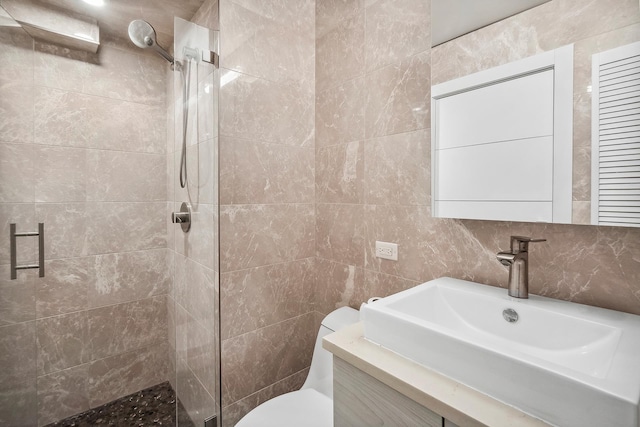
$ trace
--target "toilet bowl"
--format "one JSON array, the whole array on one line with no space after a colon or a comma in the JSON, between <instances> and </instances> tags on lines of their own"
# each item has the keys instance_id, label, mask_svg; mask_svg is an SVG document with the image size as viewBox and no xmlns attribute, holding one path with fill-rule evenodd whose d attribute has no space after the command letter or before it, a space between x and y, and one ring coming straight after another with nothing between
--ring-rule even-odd
<instances>
[{"instance_id":1,"label":"toilet bowl","mask_svg":"<svg viewBox=\"0 0 640 427\"><path fill-rule=\"evenodd\" d=\"M342 307L332 312L323 319L317 336L310 368L307 378L300 390L288 393L272 399L260 405L247 414L237 423L235 427L333 427L333 363L332 354L322 348L322 338L327 335L346 326L359 321L359 311L349 307Z\"/></svg>"}]
</instances>

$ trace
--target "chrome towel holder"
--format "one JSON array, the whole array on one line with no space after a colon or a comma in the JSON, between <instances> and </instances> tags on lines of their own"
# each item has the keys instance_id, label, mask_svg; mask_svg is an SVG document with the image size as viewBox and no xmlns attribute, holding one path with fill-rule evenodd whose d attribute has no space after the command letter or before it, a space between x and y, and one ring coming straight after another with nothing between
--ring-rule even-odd
<instances>
[{"instance_id":1,"label":"chrome towel holder","mask_svg":"<svg viewBox=\"0 0 640 427\"><path fill-rule=\"evenodd\" d=\"M17 270L35 269L39 269L39 277L45 277L44 256L44 223L38 223L38 232L28 232L16 233L16 223L10 223L10 268L11 280L15 280L17 277ZM38 245L39 249L38 264L33 264L17 265L17 237L30 237L33 236L38 236Z\"/></svg>"}]
</instances>

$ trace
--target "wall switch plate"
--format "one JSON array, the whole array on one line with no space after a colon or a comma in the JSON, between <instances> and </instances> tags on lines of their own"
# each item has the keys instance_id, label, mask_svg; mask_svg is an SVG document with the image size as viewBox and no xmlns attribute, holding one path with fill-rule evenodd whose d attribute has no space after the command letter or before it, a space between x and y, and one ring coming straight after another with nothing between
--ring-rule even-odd
<instances>
[{"instance_id":1,"label":"wall switch plate","mask_svg":"<svg viewBox=\"0 0 640 427\"><path fill-rule=\"evenodd\" d=\"M398 245L394 243L390 243L386 242L376 241L376 245L375 250L376 257L391 260L398 261Z\"/></svg>"}]
</instances>

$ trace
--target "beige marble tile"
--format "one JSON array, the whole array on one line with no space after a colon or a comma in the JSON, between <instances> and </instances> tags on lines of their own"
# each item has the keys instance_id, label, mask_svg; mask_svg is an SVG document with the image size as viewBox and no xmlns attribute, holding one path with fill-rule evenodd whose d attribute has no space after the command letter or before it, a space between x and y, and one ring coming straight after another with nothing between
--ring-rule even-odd
<instances>
[{"instance_id":1,"label":"beige marble tile","mask_svg":"<svg viewBox=\"0 0 640 427\"><path fill-rule=\"evenodd\" d=\"M155 344L165 343L167 334L167 323L166 298L164 295L146 299L93 309L86 312L88 327L88 337L91 354L91 361L131 351Z\"/></svg>"},{"instance_id":2,"label":"beige marble tile","mask_svg":"<svg viewBox=\"0 0 640 427\"><path fill-rule=\"evenodd\" d=\"M555 18L562 23L559 29L561 39L569 43L630 25L640 23L640 8L635 0L591 0L587 1L573 0L557 0L559 4L559 15Z\"/></svg>"},{"instance_id":3,"label":"beige marble tile","mask_svg":"<svg viewBox=\"0 0 640 427\"><path fill-rule=\"evenodd\" d=\"M316 28L316 38L320 38L340 24L341 21L351 18L362 11L364 4L363 0L323 0L316 2L315 20Z\"/></svg>"},{"instance_id":4,"label":"beige marble tile","mask_svg":"<svg viewBox=\"0 0 640 427\"><path fill-rule=\"evenodd\" d=\"M310 258L296 261L254 268L222 274L221 278L223 291L221 298L221 316L223 339L229 338L286 320L311 311L311 293L315 284L315 278L313 272L313 259Z\"/></svg>"},{"instance_id":5,"label":"beige marble tile","mask_svg":"<svg viewBox=\"0 0 640 427\"><path fill-rule=\"evenodd\" d=\"M374 297L385 297L414 287L420 284L421 282L410 280L395 276L385 274L370 270L365 270L364 277L364 289L365 301Z\"/></svg>"},{"instance_id":6,"label":"beige marble tile","mask_svg":"<svg viewBox=\"0 0 640 427\"><path fill-rule=\"evenodd\" d=\"M316 200L321 203L364 203L364 142L354 141L349 143L320 148L316 152Z\"/></svg>"},{"instance_id":7,"label":"beige marble tile","mask_svg":"<svg viewBox=\"0 0 640 427\"><path fill-rule=\"evenodd\" d=\"M34 376L25 379L10 386L5 383L0 383L0 421L3 425L12 426L37 426L37 409L36 380Z\"/></svg>"},{"instance_id":8,"label":"beige marble tile","mask_svg":"<svg viewBox=\"0 0 640 427\"><path fill-rule=\"evenodd\" d=\"M0 373L0 384L4 393L8 393L11 386L16 386L29 378L35 378L36 374L36 322L31 321L4 326L0 327L0 366L2 366Z\"/></svg>"},{"instance_id":9,"label":"beige marble tile","mask_svg":"<svg viewBox=\"0 0 640 427\"><path fill-rule=\"evenodd\" d=\"M316 284L313 298L315 311L326 315L337 308L345 306L351 306L359 309L360 304L366 301L367 297L364 292L364 275L363 268L345 264L320 258L316 258Z\"/></svg>"},{"instance_id":10,"label":"beige marble tile","mask_svg":"<svg viewBox=\"0 0 640 427\"><path fill-rule=\"evenodd\" d=\"M168 380L169 374L168 347L166 343L162 343L126 353L91 362L88 371L88 379L89 403L91 407L96 407L123 396Z\"/></svg>"},{"instance_id":11,"label":"beige marble tile","mask_svg":"<svg viewBox=\"0 0 640 427\"><path fill-rule=\"evenodd\" d=\"M426 51L402 61L377 70L367 75L365 84L368 89L366 100L365 121L365 134L367 138L382 136L421 129L430 128L430 52Z\"/></svg>"},{"instance_id":12,"label":"beige marble tile","mask_svg":"<svg viewBox=\"0 0 640 427\"><path fill-rule=\"evenodd\" d=\"M35 160L34 164L35 172L35 202L83 202L87 200L87 180L98 171L89 167L87 150L79 148L55 147L36 145L35 150Z\"/></svg>"},{"instance_id":13,"label":"beige marble tile","mask_svg":"<svg viewBox=\"0 0 640 427\"><path fill-rule=\"evenodd\" d=\"M155 154L131 153L102 150L90 150L87 154L86 167L91 172L87 178L87 200L92 201L116 201L120 202L129 201L158 201L165 200L166 192L166 179L164 173L166 167L164 154Z\"/></svg>"},{"instance_id":14,"label":"beige marble tile","mask_svg":"<svg viewBox=\"0 0 640 427\"><path fill-rule=\"evenodd\" d=\"M34 141L39 144L83 147L88 145L86 133L86 120L89 97L78 93L36 86L34 96L35 113L33 119Z\"/></svg>"},{"instance_id":15,"label":"beige marble tile","mask_svg":"<svg viewBox=\"0 0 640 427\"><path fill-rule=\"evenodd\" d=\"M224 11L221 15L221 26L225 35L221 39L221 67L277 82L297 80L313 84L315 64L313 12L313 2L306 0L302 2L271 2L267 3L252 1L225 3ZM288 13L289 19L285 19L282 13L287 6L304 6L296 9L304 15Z\"/></svg>"},{"instance_id":16,"label":"beige marble tile","mask_svg":"<svg viewBox=\"0 0 640 427\"><path fill-rule=\"evenodd\" d=\"M88 345L88 316L86 311L83 311L64 315L40 319L37 322L37 353L38 375L43 375L79 365L90 361L91 357Z\"/></svg>"},{"instance_id":17,"label":"beige marble tile","mask_svg":"<svg viewBox=\"0 0 640 427\"><path fill-rule=\"evenodd\" d=\"M432 51L432 84L436 84L469 74L521 59L551 49L565 45L570 42L561 43L558 32L562 24L557 21L559 14L559 1L552 1L542 5L435 47Z\"/></svg>"},{"instance_id":18,"label":"beige marble tile","mask_svg":"<svg viewBox=\"0 0 640 427\"><path fill-rule=\"evenodd\" d=\"M220 203L225 204L293 203L313 203L314 152L313 147L297 147L229 137L221 137L221 146Z\"/></svg>"},{"instance_id":19,"label":"beige marble tile","mask_svg":"<svg viewBox=\"0 0 640 427\"><path fill-rule=\"evenodd\" d=\"M37 299L36 304L36 311L38 318L54 316L88 309L88 290L96 284L94 257L82 257L45 261L45 278L34 279Z\"/></svg>"},{"instance_id":20,"label":"beige marble tile","mask_svg":"<svg viewBox=\"0 0 640 427\"><path fill-rule=\"evenodd\" d=\"M189 322L195 321L185 308L177 302L175 303L176 317L176 338L175 343L176 357L177 363L186 363L187 356L188 340L187 342Z\"/></svg>"},{"instance_id":21,"label":"beige marble tile","mask_svg":"<svg viewBox=\"0 0 640 427\"><path fill-rule=\"evenodd\" d=\"M483 282L486 277L499 277L506 270L495 260L495 255L499 250L484 247L456 220L431 218L430 208L426 206L400 206L396 205L380 206L367 205L365 209L366 247L366 269L375 271L415 281L422 282L439 277L446 276ZM398 244L398 262L375 257L375 240Z\"/></svg>"},{"instance_id":22,"label":"beige marble tile","mask_svg":"<svg viewBox=\"0 0 640 427\"><path fill-rule=\"evenodd\" d=\"M131 152L164 153L166 149L165 111L163 106L130 102L43 87L35 87L35 95L34 138L37 143L49 145L70 146L124 151Z\"/></svg>"},{"instance_id":23,"label":"beige marble tile","mask_svg":"<svg viewBox=\"0 0 640 427\"><path fill-rule=\"evenodd\" d=\"M215 30L220 30L219 21L219 4L218 0L205 0L202 5L198 10L191 20L193 22L197 24Z\"/></svg>"},{"instance_id":24,"label":"beige marble tile","mask_svg":"<svg viewBox=\"0 0 640 427\"><path fill-rule=\"evenodd\" d=\"M30 144L16 144L0 143L0 202L5 203L24 203L33 202L34 198L34 182L35 178L34 169L34 147Z\"/></svg>"},{"instance_id":25,"label":"beige marble tile","mask_svg":"<svg viewBox=\"0 0 640 427\"><path fill-rule=\"evenodd\" d=\"M210 269L212 269L217 261L217 247L214 242L215 234L215 229L217 225L217 207L213 205L198 204L200 205L192 205L191 226L189 232L185 233L176 225L175 235L176 251L182 254ZM179 211L181 203L176 202L174 206L174 211Z\"/></svg>"},{"instance_id":26,"label":"beige marble tile","mask_svg":"<svg viewBox=\"0 0 640 427\"><path fill-rule=\"evenodd\" d=\"M282 0L266 2L253 0L235 0L234 2L239 5L262 17L272 20L295 31L303 33L311 33L315 25L314 19L315 3L310 0L302 0L296 1ZM224 13L228 13L228 9L224 9Z\"/></svg>"},{"instance_id":27,"label":"beige marble tile","mask_svg":"<svg viewBox=\"0 0 640 427\"><path fill-rule=\"evenodd\" d=\"M174 17L179 17L188 20L192 17L201 6L203 2L199 0L187 0L177 3L171 0L141 0L138 2L143 19L153 22L157 31L169 35L173 35L174 23Z\"/></svg>"},{"instance_id":28,"label":"beige marble tile","mask_svg":"<svg viewBox=\"0 0 640 427\"><path fill-rule=\"evenodd\" d=\"M83 256L87 254L87 232L88 220L91 216L85 203L66 203L62 204L52 203L37 203L35 209L36 222L41 222L45 224L45 259L52 259Z\"/></svg>"},{"instance_id":29,"label":"beige marble tile","mask_svg":"<svg viewBox=\"0 0 640 427\"><path fill-rule=\"evenodd\" d=\"M33 131L34 87L29 83L25 83L18 81L0 79L0 141L6 142L29 143L33 141Z\"/></svg>"},{"instance_id":30,"label":"beige marble tile","mask_svg":"<svg viewBox=\"0 0 640 427\"><path fill-rule=\"evenodd\" d=\"M167 294L169 287L169 283L171 279L166 249L149 250L98 255L92 258L90 268L95 276L93 281L87 285L88 307L98 307L149 298L158 295Z\"/></svg>"},{"instance_id":31,"label":"beige marble tile","mask_svg":"<svg viewBox=\"0 0 640 427\"><path fill-rule=\"evenodd\" d=\"M188 258L184 258L184 261L179 263L180 275L184 277L176 278L176 301L189 315L202 324L209 330L215 330L217 321L215 308L217 293L216 276L214 271L199 264Z\"/></svg>"},{"instance_id":32,"label":"beige marble tile","mask_svg":"<svg viewBox=\"0 0 640 427\"><path fill-rule=\"evenodd\" d=\"M0 424L11 426L37 426L36 373L35 326L35 322L28 322L0 327L0 365L2 369L0 373Z\"/></svg>"},{"instance_id":33,"label":"beige marble tile","mask_svg":"<svg viewBox=\"0 0 640 427\"><path fill-rule=\"evenodd\" d=\"M167 294L166 302L167 308L167 342L173 353L176 349L176 326L177 322L176 305L174 298Z\"/></svg>"},{"instance_id":34,"label":"beige marble tile","mask_svg":"<svg viewBox=\"0 0 640 427\"><path fill-rule=\"evenodd\" d=\"M316 337L315 320L313 312L305 315L292 319L229 339L222 341L222 386L223 406L233 403L252 394L309 366Z\"/></svg>"},{"instance_id":35,"label":"beige marble tile","mask_svg":"<svg viewBox=\"0 0 640 427\"><path fill-rule=\"evenodd\" d=\"M585 225L591 225L591 201L572 201L572 224Z\"/></svg>"},{"instance_id":36,"label":"beige marble tile","mask_svg":"<svg viewBox=\"0 0 640 427\"><path fill-rule=\"evenodd\" d=\"M580 146L573 149L573 201L591 201L591 160L591 147Z\"/></svg>"},{"instance_id":37,"label":"beige marble tile","mask_svg":"<svg viewBox=\"0 0 640 427\"><path fill-rule=\"evenodd\" d=\"M592 114L591 116L592 99L590 93L583 92L574 95L573 99L574 103L573 114L573 145L575 148L582 147L591 147L592 141L591 129L592 125Z\"/></svg>"},{"instance_id":38,"label":"beige marble tile","mask_svg":"<svg viewBox=\"0 0 640 427\"><path fill-rule=\"evenodd\" d=\"M322 147L347 142L351 142L364 139L365 132L364 128L365 122L365 80L362 76L322 91L318 91L316 97L316 110L315 114L316 126L316 147Z\"/></svg>"},{"instance_id":39,"label":"beige marble tile","mask_svg":"<svg viewBox=\"0 0 640 427\"><path fill-rule=\"evenodd\" d=\"M225 272L305 258L313 256L315 241L314 220L315 216L313 205L286 205L275 204L273 205L245 205L221 206L220 228L221 250L220 258L221 272Z\"/></svg>"},{"instance_id":40,"label":"beige marble tile","mask_svg":"<svg viewBox=\"0 0 640 427\"><path fill-rule=\"evenodd\" d=\"M88 146L96 148L134 152L163 154L166 150L165 145L166 131L164 117L164 105L153 105L108 99L92 96L86 96L84 100L86 104L84 133L86 137Z\"/></svg>"},{"instance_id":41,"label":"beige marble tile","mask_svg":"<svg viewBox=\"0 0 640 427\"><path fill-rule=\"evenodd\" d=\"M298 146L313 146L314 135L314 97L313 90L305 85L293 82L288 84L277 83L227 70L222 70L220 96L220 135L225 136L232 136L247 139Z\"/></svg>"},{"instance_id":42,"label":"beige marble tile","mask_svg":"<svg viewBox=\"0 0 640 427\"><path fill-rule=\"evenodd\" d=\"M177 380L176 376L177 368L177 354L176 350L177 324L176 320L177 314L175 301L171 297L167 296L167 341L166 343L168 347L167 353L168 353L169 364L168 379L173 389L176 390L177 386Z\"/></svg>"},{"instance_id":43,"label":"beige marble tile","mask_svg":"<svg viewBox=\"0 0 640 427\"><path fill-rule=\"evenodd\" d=\"M547 242L532 247L530 255L530 293L637 314L640 313L638 301L639 296L637 259L640 252L640 231L633 228L580 226L576 225L511 223L472 221L463 221L464 226L489 254L509 247L508 235L524 235L547 238ZM468 267L472 273L483 276L480 281L484 283L505 286L509 274L505 269L492 271L486 266L476 264Z\"/></svg>"},{"instance_id":44,"label":"beige marble tile","mask_svg":"<svg viewBox=\"0 0 640 427\"><path fill-rule=\"evenodd\" d=\"M304 369L284 379L266 387L244 398L225 407L222 412L223 417L222 424L223 427L233 427L246 414L259 405L273 398L286 393L300 389L304 383L308 374L308 369Z\"/></svg>"},{"instance_id":45,"label":"beige marble tile","mask_svg":"<svg viewBox=\"0 0 640 427\"><path fill-rule=\"evenodd\" d=\"M215 391L217 383L217 355L216 335L214 331L208 328L200 322L193 320L188 323L187 330L187 339L186 362L193 374L204 387L207 392L210 396L215 396Z\"/></svg>"},{"instance_id":46,"label":"beige marble tile","mask_svg":"<svg viewBox=\"0 0 640 427\"><path fill-rule=\"evenodd\" d=\"M316 40L316 90L320 92L344 82L350 80L363 74L365 62L365 22L364 9L358 9L352 17L341 22Z\"/></svg>"},{"instance_id":47,"label":"beige marble tile","mask_svg":"<svg viewBox=\"0 0 640 427\"><path fill-rule=\"evenodd\" d=\"M171 219L171 215L175 210L175 203L172 201L166 203L165 216L166 224L166 231L167 247L170 251L175 252L176 250L176 236L178 232L182 232L180 227L178 224L174 224Z\"/></svg>"},{"instance_id":48,"label":"beige marble tile","mask_svg":"<svg viewBox=\"0 0 640 427\"><path fill-rule=\"evenodd\" d=\"M431 42L430 23L430 0L380 0L366 8L366 26L365 59L367 71L371 71L386 65L396 63L420 52L428 50Z\"/></svg>"},{"instance_id":49,"label":"beige marble tile","mask_svg":"<svg viewBox=\"0 0 640 427\"><path fill-rule=\"evenodd\" d=\"M0 268L0 327L13 324L30 321L35 319L36 309L36 304L35 277L36 273L28 271L19 271L15 280L10 279L10 265L2 265Z\"/></svg>"},{"instance_id":50,"label":"beige marble tile","mask_svg":"<svg viewBox=\"0 0 640 427\"><path fill-rule=\"evenodd\" d=\"M364 205L316 204L316 255L322 258L360 267L364 266Z\"/></svg>"},{"instance_id":51,"label":"beige marble tile","mask_svg":"<svg viewBox=\"0 0 640 427\"><path fill-rule=\"evenodd\" d=\"M34 75L34 79L37 84L58 89L74 91L81 91L85 79L90 66L96 66L99 61L99 55L72 49L57 45L49 44L36 39L34 46L34 57L33 61ZM69 76L74 76L74 78L69 78Z\"/></svg>"},{"instance_id":52,"label":"beige marble tile","mask_svg":"<svg viewBox=\"0 0 640 427\"><path fill-rule=\"evenodd\" d=\"M215 400L206 390L195 375L183 361L178 361L177 384L177 394L188 416L195 425L204 425L204 420L216 414L216 409Z\"/></svg>"},{"instance_id":53,"label":"beige marble tile","mask_svg":"<svg viewBox=\"0 0 640 427\"><path fill-rule=\"evenodd\" d=\"M413 132L398 134L366 141L364 147L364 158L366 159L364 173L365 200L367 204L385 205L389 204L412 205L430 205L431 179L430 180L431 165L430 134L429 130L419 130Z\"/></svg>"},{"instance_id":54,"label":"beige marble tile","mask_svg":"<svg viewBox=\"0 0 640 427\"><path fill-rule=\"evenodd\" d=\"M10 244L9 239L10 223L16 223L16 232L37 231L37 223L34 218L34 209L33 204L14 204L0 203L0 265L8 265L10 262ZM37 260L37 256L35 252L35 239L31 238L23 238L17 246L17 262L24 263Z\"/></svg>"},{"instance_id":55,"label":"beige marble tile","mask_svg":"<svg viewBox=\"0 0 640 427\"><path fill-rule=\"evenodd\" d=\"M33 39L21 28L8 27L4 26L0 32L0 61L3 65L0 71L0 80L21 81L28 83L33 83L33 72L34 54L33 55L34 44Z\"/></svg>"},{"instance_id":56,"label":"beige marble tile","mask_svg":"<svg viewBox=\"0 0 640 427\"><path fill-rule=\"evenodd\" d=\"M37 393L38 405L37 411L38 419L38 426L43 426L82 412L86 411L90 409L87 389L88 377L88 364L78 366L51 374L38 377L37 382L38 389Z\"/></svg>"},{"instance_id":57,"label":"beige marble tile","mask_svg":"<svg viewBox=\"0 0 640 427\"><path fill-rule=\"evenodd\" d=\"M99 52L99 64L92 64L87 68L86 76L83 80L83 93L109 98L154 105L164 105L165 99L164 86L165 68L170 66L168 62L156 55L147 55L141 51L136 54L109 46L102 46Z\"/></svg>"},{"instance_id":58,"label":"beige marble tile","mask_svg":"<svg viewBox=\"0 0 640 427\"><path fill-rule=\"evenodd\" d=\"M161 248L166 246L166 220L163 214L165 207L165 202L146 202L142 203L88 203L86 209L87 213L86 254L98 254L114 252Z\"/></svg>"}]
</instances>

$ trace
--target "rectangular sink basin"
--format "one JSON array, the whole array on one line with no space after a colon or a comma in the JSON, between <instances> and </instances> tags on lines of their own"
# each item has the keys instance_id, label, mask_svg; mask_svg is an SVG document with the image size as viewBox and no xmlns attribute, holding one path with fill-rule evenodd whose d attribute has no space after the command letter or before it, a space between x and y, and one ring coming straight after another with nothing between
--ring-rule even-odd
<instances>
[{"instance_id":1,"label":"rectangular sink basin","mask_svg":"<svg viewBox=\"0 0 640 427\"><path fill-rule=\"evenodd\" d=\"M532 295L527 299L510 298L505 289L449 278L440 278L366 305L362 309L365 338L479 391L554 425L582 427L640 427L640 316Z\"/></svg>"}]
</instances>

